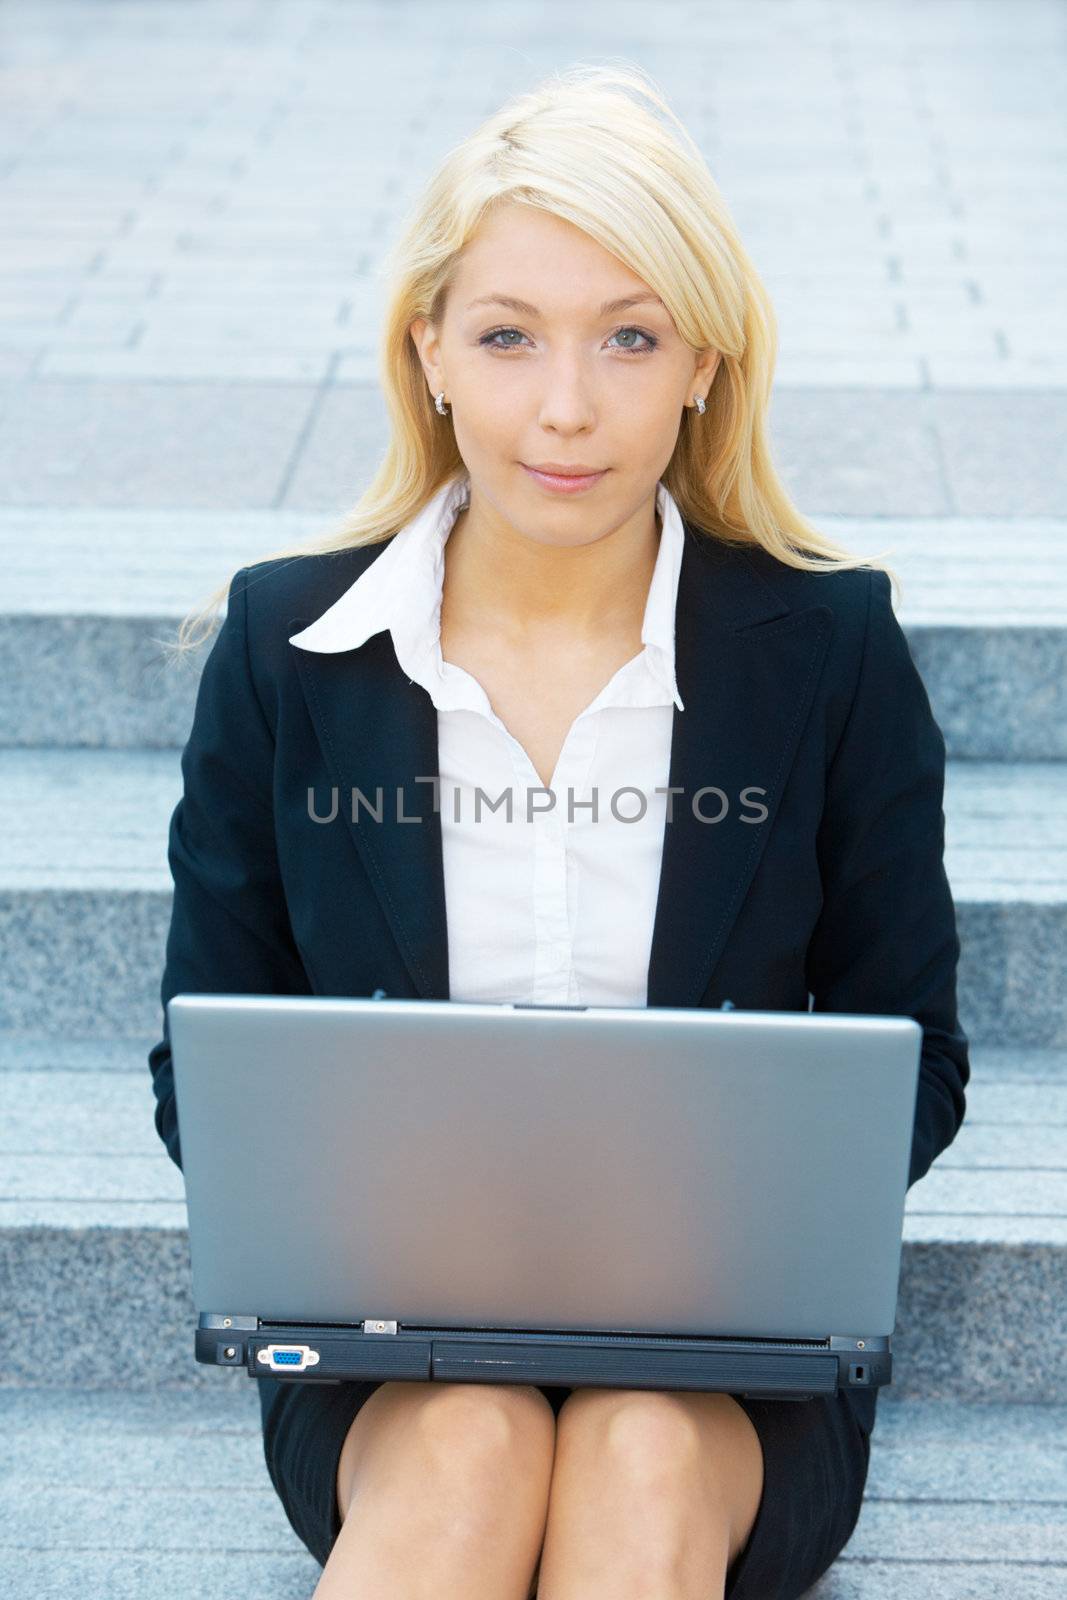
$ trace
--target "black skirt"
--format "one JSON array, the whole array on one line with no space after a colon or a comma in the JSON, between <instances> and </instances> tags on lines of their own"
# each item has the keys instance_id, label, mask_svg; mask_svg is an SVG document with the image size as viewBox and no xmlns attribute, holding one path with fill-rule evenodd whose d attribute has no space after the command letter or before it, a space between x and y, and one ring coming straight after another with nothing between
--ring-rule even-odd
<instances>
[{"instance_id":1,"label":"black skirt","mask_svg":"<svg viewBox=\"0 0 1067 1600\"><path fill-rule=\"evenodd\" d=\"M851 1536L860 1513L869 1462L869 1437L874 1425L877 1389L790 1402L735 1396L757 1429L764 1455L764 1490L750 1537L727 1573L725 1600L797 1600L828 1569ZM328 1384L259 1378L264 1453L269 1474L293 1530L324 1567L341 1527L336 1491L338 1461L351 1422L379 1381L356 1381ZM557 1416L570 1386L541 1386Z\"/></svg>"}]
</instances>

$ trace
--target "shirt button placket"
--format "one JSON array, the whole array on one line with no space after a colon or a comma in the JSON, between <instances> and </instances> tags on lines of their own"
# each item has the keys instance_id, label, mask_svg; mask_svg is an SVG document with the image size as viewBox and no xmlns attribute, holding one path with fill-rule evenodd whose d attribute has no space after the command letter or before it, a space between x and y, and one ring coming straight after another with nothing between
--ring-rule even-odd
<instances>
[{"instance_id":1,"label":"shirt button placket","mask_svg":"<svg viewBox=\"0 0 1067 1600\"><path fill-rule=\"evenodd\" d=\"M534 998L537 1003L547 1004L565 1001L569 992L572 953L567 904L566 828L560 813L560 803L565 804L566 743L556 770L555 803L551 810L535 811L530 825L534 830L534 903L535 949ZM526 781L531 788L541 789L540 779L525 753ZM527 795L523 789L522 802L525 809Z\"/></svg>"}]
</instances>

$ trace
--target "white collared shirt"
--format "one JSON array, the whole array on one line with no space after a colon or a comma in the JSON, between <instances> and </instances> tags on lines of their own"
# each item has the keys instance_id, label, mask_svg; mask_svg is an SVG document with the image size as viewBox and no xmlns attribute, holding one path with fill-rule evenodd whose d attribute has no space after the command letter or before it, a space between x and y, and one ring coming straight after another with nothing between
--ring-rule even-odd
<instances>
[{"instance_id":1,"label":"white collared shirt","mask_svg":"<svg viewBox=\"0 0 1067 1600\"><path fill-rule=\"evenodd\" d=\"M685 532L677 505L661 481L655 490L661 533L641 630L643 650L623 665L571 724L547 792L525 750L496 714L485 691L473 674L441 657L440 624L445 544L459 511L469 502L470 477L463 472L445 484L331 607L289 641L300 648L328 652L350 650L388 629L399 665L411 682L425 688L437 711L442 835L451 1000L644 1006L666 819L668 785L674 707L684 710L674 675L674 619Z\"/></svg>"}]
</instances>

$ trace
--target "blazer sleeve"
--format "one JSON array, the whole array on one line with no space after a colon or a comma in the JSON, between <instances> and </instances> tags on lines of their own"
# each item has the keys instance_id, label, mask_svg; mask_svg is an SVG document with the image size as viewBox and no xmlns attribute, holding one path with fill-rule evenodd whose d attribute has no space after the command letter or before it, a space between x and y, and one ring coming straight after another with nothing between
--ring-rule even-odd
<instances>
[{"instance_id":1,"label":"blazer sleeve","mask_svg":"<svg viewBox=\"0 0 1067 1600\"><path fill-rule=\"evenodd\" d=\"M938 1154L952 1142L964 1118L969 1077L968 1040L958 1021L956 987L959 945L954 905L944 865L944 811L945 743L900 623L892 610L889 574L871 570L867 624L856 693L828 772L818 843L824 894L822 909L807 950L808 987L815 1011L911 1016L924 1030L907 1188L924 1176Z\"/></svg>"},{"instance_id":2,"label":"blazer sleeve","mask_svg":"<svg viewBox=\"0 0 1067 1600\"><path fill-rule=\"evenodd\" d=\"M273 810L274 739L252 681L248 654L246 586L250 569L244 567L231 579L226 616L204 664L197 692L192 728L181 758L183 791L169 821L168 858L174 889L160 995L164 1010L162 1037L148 1056L156 1102L155 1128L180 1171L182 1166L166 1003L178 992L245 993L310 993L311 985L293 939L276 852Z\"/></svg>"}]
</instances>

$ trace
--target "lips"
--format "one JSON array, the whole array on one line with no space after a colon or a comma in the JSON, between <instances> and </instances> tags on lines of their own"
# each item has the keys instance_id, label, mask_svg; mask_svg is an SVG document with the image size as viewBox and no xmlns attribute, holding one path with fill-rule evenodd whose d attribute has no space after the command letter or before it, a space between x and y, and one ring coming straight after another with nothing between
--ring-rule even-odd
<instances>
[{"instance_id":1,"label":"lips","mask_svg":"<svg viewBox=\"0 0 1067 1600\"><path fill-rule=\"evenodd\" d=\"M598 483L606 474L607 469L592 473L577 474L541 471L522 463L524 468L534 481L555 492L570 493L582 492Z\"/></svg>"}]
</instances>

